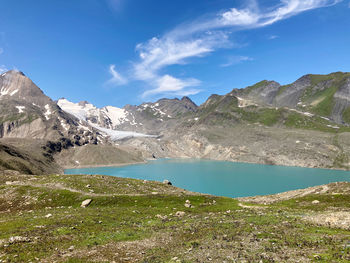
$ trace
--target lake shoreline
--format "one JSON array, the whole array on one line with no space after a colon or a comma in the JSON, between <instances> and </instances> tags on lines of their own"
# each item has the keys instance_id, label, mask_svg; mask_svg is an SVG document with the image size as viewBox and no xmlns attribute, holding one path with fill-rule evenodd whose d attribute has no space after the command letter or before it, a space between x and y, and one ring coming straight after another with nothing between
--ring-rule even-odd
<instances>
[{"instance_id":1,"label":"lake shoreline","mask_svg":"<svg viewBox=\"0 0 350 263\"><path fill-rule=\"evenodd\" d=\"M270 166L291 167L300 168L317 169L321 169L333 171L333 170L338 171L350 171L349 169L341 168L335 168L319 167L303 165L293 165L279 164L275 164L260 162L243 161L227 160L223 159L205 158L180 157L175 157L173 158L169 157L165 157L167 158L151 159L146 159L145 161L139 162L120 163L112 164L87 165L75 165L77 166L65 165L61 166L61 168L65 170L68 169L92 168L109 167L120 167L132 165L142 164L146 164L152 161L160 160L165 159L179 160L183 160L210 161L225 162L234 163L244 163L249 164L266 165Z\"/></svg>"},{"instance_id":2,"label":"lake shoreline","mask_svg":"<svg viewBox=\"0 0 350 263\"><path fill-rule=\"evenodd\" d=\"M66 174L96 174L113 176L117 177L162 182L168 179L174 186L191 191L210 195L232 197L230 198L264 195L268 195L326 184L334 182L350 181L350 172L346 171L317 168L296 167L246 163L240 162L220 161L205 159L200 159L179 158L175 159L162 159L136 164L145 164L143 165L129 165L125 164L83 168L76 168L64 170Z\"/></svg>"},{"instance_id":3,"label":"lake shoreline","mask_svg":"<svg viewBox=\"0 0 350 263\"><path fill-rule=\"evenodd\" d=\"M144 161L142 162L134 162L124 163L108 164L90 165L79 165L73 166L67 165L61 166L64 170L69 169L74 169L87 168L91 168L108 167L120 167L133 165L142 164L147 164L148 162L149 161Z\"/></svg>"}]
</instances>

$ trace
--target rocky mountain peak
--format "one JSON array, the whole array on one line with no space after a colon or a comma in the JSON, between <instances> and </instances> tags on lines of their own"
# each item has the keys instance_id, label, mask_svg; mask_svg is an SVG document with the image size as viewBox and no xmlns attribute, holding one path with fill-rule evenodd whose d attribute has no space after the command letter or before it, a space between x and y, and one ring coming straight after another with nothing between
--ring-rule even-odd
<instances>
[{"instance_id":1,"label":"rocky mountain peak","mask_svg":"<svg viewBox=\"0 0 350 263\"><path fill-rule=\"evenodd\" d=\"M51 104L54 102L50 98L46 96L40 88L33 83L31 79L30 79L22 72L14 70L9 71L4 73L0 75L0 100L5 99L7 100L24 101L27 103L34 103L32 104L43 106L47 104Z\"/></svg>"}]
</instances>

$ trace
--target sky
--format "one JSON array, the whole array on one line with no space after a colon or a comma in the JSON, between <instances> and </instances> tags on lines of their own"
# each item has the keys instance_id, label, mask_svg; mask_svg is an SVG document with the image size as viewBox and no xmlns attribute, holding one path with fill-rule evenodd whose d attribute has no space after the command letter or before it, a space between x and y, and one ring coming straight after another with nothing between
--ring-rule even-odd
<instances>
[{"instance_id":1,"label":"sky","mask_svg":"<svg viewBox=\"0 0 350 263\"><path fill-rule=\"evenodd\" d=\"M326 74L337 71L350 72L350 0L248 0L242 1L226 0L60 0L0 0L0 73L14 68L25 73L49 96L55 100L64 97L73 102L85 100L99 107L109 105L121 107L127 104L138 104L166 97L171 98L187 96L200 105L212 94L225 94L235 88L243 88L265 79L287 84L306 74Z\"/></svg>"}]
</instances>

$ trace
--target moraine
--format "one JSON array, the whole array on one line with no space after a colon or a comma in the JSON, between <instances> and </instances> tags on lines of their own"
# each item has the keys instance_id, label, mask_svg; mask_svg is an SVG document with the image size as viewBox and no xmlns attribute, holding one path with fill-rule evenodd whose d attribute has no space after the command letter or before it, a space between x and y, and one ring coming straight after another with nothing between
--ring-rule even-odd
<instances>
[{"instance_id":1,"label":"moraine","mask_svg":"<svg viewBox=\"0 0 350 263\"><path fill-rule=\"evenodd\" d=\"M65 174L100 174L128 178L159 181L168 180L178 187L197 192L230 197L240 197L271 194L325 184L332 182L350 181L350 171L333 170L310 168L292 167L242 163L225 162L221 161L201 160L167 159L162 159L143 164L132 165L120 167L102 167L71 169L66 169Z\"/></svg>"}]
</instances>

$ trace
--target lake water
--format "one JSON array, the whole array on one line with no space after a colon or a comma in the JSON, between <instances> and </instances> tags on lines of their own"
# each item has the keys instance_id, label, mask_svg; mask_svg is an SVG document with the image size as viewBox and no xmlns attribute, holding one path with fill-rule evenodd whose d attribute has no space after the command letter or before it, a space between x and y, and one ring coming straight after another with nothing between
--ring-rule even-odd
<instances>
[{"instance_id":1,"label":"lake water","mask_svg":"<svg viewBox=\"0 0 350 263\"><path fill-rule=\"evenodd\" d=\"M234 197L238 197L271 194L334 182L345 181L350 181L350 171L320 169L278 166L255 164L226 162L222 161L196 160L161 159L144 164L132 165L120 167L104 167L73 169L64 170L66 174L97 174L139 179L148 180L162 181L166 179L172 182L174 186L193 191L221 196Z\"/></svg>"}]
</instances>

